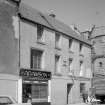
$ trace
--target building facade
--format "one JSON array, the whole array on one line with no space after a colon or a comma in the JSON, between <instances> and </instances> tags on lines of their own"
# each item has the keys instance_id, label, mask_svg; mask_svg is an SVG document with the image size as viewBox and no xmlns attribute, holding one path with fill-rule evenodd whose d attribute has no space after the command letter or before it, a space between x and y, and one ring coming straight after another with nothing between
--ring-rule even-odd
<instances>
[{"instance_id":1,"label":"building facade","mask_svg":"<svg viewBox=\"0 0 105 105\"><path fill-rule=\"evenodd\" d=\"M93 86L95 88L95 92L96 98L101 99L103 103L105 100L104 101L105 97L105 87L104 89L105 85L105 77L104 79L105 75L105 27L103 26L101 27L95 27L93 31L91 37L92 35L93 49L94 52L93 57L94 55L93 59L94 57L93 64L94 68L93 66L94 73Z\"/></svg>"},{"instance_id":2,"label":"building facade","mask_svg":"<svg viewBox=\"0 0 105 105\"><path fill-rule=\"evenodd\" d=\"M6 93L15 97L18 102L26 102L30 94L33 103L42 104L49 104L56 105L60 104L62 105L81 102L85 100L83 95L87 96L89 89L91 86L91 79L92 75L91 68L91 43L79 35L65 24L57 20L56 18L43 14L37 10L32 8L17 0L4 0L0 2L1 5L0 8L0 22L2 23L0 27L1 44L0 46L1 50L2 48L0 57L1 57L0 63L1 67L0 68L1 78L7 78L5 79L1 79L0 83L2 84L2 87L5 87L4 80L7 85L9 81L9 87L11 91ZM1 89L2 94L5 89Z\"/></svg>"}]
</instances>

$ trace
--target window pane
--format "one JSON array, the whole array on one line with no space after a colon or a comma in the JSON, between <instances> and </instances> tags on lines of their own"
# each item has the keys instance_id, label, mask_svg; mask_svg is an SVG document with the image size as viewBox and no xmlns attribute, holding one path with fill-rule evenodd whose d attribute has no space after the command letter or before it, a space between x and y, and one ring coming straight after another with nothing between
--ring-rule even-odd
<instances>
[{"instance_id":1,"label":"window pane","mask_svg":"<svg viewBox=\"0 0 105 105\"><path fill-rule=\"evenodd\" d=\"M59 62L60 56L55 55L55 72L57 72L59 68Z\"/></svg>"},{"instance_id":2,"label":"window pane","mask_svg":"<svg viewBox=\"0 0 105 105\"><path fill-rule=\"evenodd\" d=\"M71 66L72 60L73 59L69 58L69 71L71 71Z\"/></svg>"},{"instance_id":3,"label":"window pane","mask_svg":"<svg viewBox=\"0 0 105 105\"><path fill-rule=\"evenodd\" d=\"M48 84L33 84L32 87L32 98L38 98L36 99L44 98L44 99L48 97Z\"/></svg>"},{"instance_id":4,"label":"window pane","mask_svg":"<svg viewBox=\"0 0 105 105\"><path fill-rule=\"evenodd\" d=\"M7 97L0 97L0 104L12 104L12 101Z\"/></svg>"},{"instance_id":5,"label":"window pane","mask_svg":"<svg viewBox=\"0 0 105 105\"><path fill-rule=\"evenodd\" d=\"M33 84L32 87L32 98L39 98L39 88L40 88L38 84Z\"/></svg>"},{"instance_id":6,"label":"window pane","mask_svg":"<svg viewBox=\"0 0 105 105\"><path fill-rule=\"evenodd\" d=\"M45 84L44 84L40 86L40 98L47 98L48 94L47 90L48 92L48 86Z\"/></svg>"},{"instance_id":7,"label":"window pane","mask_svg":"<svg viewBox=\"0 0 105 105\"><path fill-rule=\"evenodd\" d=\"M83 93L85 89L85 83L80 83L80 93Z\"/></svg>"},{"instance_id":8,"label":"window pane","mask_svg":"<svg viewBox=\"0 0 105 105\"><path fill-rule=\"evenodd\" d=\"M55 45L56 47L60 47L60 36L57 32L55 35Z\"/></svg>"},{"instance_id":9,"label":"window pane","mask_svg":"<svg viewBox=\"0 0 105 105\"><path fill-rule=\"evenodd\" d=\"M69 48L71 48L72 43L72 39L69 39Z\"/></svg>"},{"instance_id":10,"label":"window pane","mask_svg":"<svg viewBox=\"0 0 105 105\"><path fill-rule=\"evenodd\" d=\"M37 25L37 39L40 40L41 40L43 35L43 31L44 29L42 25Z\"/></svg>"},{"instance_id":11,"label":"window pane","mask_svg":"<svg viewBox=\"0 0 105 105\"><path fill-rule=\"evenodd\" d=\"M41 60L42 56L42 51L34 50L32 48L31 53L31 68L41 69L41 65L42 59Z\"/></svg>"}]
</instances>

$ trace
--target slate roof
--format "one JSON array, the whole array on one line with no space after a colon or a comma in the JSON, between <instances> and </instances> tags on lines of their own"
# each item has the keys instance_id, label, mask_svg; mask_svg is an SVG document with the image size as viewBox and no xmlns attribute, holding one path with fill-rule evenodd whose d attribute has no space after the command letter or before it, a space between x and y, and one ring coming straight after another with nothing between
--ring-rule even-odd
<instances>
[{"instance_id":1,"label":"slate roof","mask_svg":"<svg viewBox=\"0 0 105 105\"><path fill-rule=\"evenodd\" d=\"M105 26L101 26L99 27L95 27L92 34L92 37L98 37L103 35L104 37L105 35Z\"/></svg>"},{"instance_id":2,"label":"slate roof","mask_svg":"<svg viewBox=\"0 0 105 105\"><path fill-rule=\"evenodd\" d=\"M74 31L67 25L58 20L57 19L42 13L39 11L23 3L20 3L19 10L19 12L21 16L22 17L31 21L35 23L42 24L42 25L47 27L51 29L62 33L75 39L85 43L86 44L91 45L90 41L87 40L83 37L79 35Z\"/></svg>"}]
</instances>

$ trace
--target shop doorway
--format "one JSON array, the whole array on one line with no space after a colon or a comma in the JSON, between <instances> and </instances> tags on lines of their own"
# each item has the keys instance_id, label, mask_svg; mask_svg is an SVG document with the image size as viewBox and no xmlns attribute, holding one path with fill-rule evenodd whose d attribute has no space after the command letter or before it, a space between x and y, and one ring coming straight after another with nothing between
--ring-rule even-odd
<instances>
[{"instance_id":1,"label":"shop doorway","mask_svg":"<svg viewBox=\"0 0 105 105\"><path fill-rule=\"evenodd\" d=\"M23 103L26 103L30 97L31 93L32 95L31 88L31 84L23 84Z\"/></svg>"}]
</instances>

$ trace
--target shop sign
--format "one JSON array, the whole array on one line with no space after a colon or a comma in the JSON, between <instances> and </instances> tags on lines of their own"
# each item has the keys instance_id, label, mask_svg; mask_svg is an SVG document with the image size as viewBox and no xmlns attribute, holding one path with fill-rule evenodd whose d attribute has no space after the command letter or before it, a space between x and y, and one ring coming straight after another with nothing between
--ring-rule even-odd
<instances>
[{"instance_id":1,"label":"shop sign","mask_svg":"<svg viewBox=\"0 0 105 105\"><path fill-rule=\"evenodd\" d=\"M51 72L39 71L27 69L20 69L20 77L21 75L24 79L29 80L47 80L51 79Z\"/></svg>"}]
</instances>

